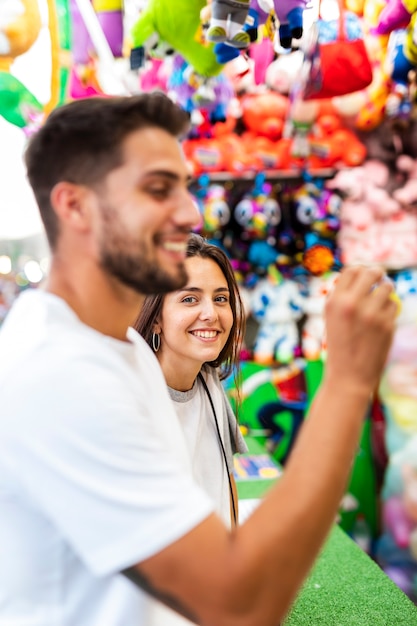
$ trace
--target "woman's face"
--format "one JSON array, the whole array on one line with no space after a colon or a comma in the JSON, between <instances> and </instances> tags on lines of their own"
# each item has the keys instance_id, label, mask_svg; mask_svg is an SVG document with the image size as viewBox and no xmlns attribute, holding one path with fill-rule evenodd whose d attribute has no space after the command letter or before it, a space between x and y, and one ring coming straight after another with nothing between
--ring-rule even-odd
<instances>
[{"instance_id":1,"label":"woman's face","mask_svg":"<svg viewBox=\"0 0 417 626\"><path fill-rule=\"evenodd\" d=\"M163 304L160 323L161 335L161 347L158 353L158 357L164 370L166 366L177 367L178 371L195 369L196 374L203 363L215 360L223 348L229 336L233 323L233 315L230 303L230 294L226 278L217 263L212 260L198 257L189 257L185 262L188 281L184 288L166 295Z\"/></svg>"}]
</instances>

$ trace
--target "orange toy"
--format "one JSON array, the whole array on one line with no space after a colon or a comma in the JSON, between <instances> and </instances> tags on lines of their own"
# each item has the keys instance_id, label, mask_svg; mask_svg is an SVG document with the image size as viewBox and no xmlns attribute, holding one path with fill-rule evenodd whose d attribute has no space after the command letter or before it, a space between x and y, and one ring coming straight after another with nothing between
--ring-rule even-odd
<instances>
[{"instance_id":1,"label":"orange toy","mask_svg":"<svg viewBox=\"0 0 417 626\"><path fill-rule=\"evenodd\" d=\"M242 115L243 121L247 129L261 135L273 140L279 139L282 135L284 125L289 109L289 102L288 98L280 94L271 92L253 95L247 95L242 98Z\"/></svg>"}]
</instances>

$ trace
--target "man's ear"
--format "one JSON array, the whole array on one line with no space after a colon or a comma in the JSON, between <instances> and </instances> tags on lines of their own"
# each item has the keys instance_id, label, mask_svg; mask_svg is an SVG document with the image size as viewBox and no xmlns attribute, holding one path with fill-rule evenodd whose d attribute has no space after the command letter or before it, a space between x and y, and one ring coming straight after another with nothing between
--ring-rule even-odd
<instances>
[{"instance_id":1,"label":"man's ear","mask_svg":"<svg viewBox=\"0 0 417 626\"><path fill-rule=\"evenodd\" d=\"M54 186L51 193L51 204L57 215L60 220L76 230L81 232L89 230L90 224L90 212L88 209L88 202L91 191L86 187L65 181L61 181Z\"/></svg>"}]
</instances>

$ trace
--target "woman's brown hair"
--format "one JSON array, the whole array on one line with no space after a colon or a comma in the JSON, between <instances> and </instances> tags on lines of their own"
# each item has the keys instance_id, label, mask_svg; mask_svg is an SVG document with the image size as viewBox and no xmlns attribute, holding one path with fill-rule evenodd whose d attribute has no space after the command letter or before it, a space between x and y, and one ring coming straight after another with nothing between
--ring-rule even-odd
<instances>
[{"instance_id":1,"label":"woman's brown hair","mask_svg":"<svg viewBox=\"0 0 417 626\"><path fill-rule=\"evenodd\" d=\"M200 235L193 233L190 237L187 248L186 256L213 260L220 268L226 279L230 294L230 304L233 315L233 324L228 338L225 345L216 360L206 363L209 367L219 368L220 379L226 378L233 372L236 384L238 382L239 364L239 356L245 330L245 312L232 266L225 252L219 247L209 243ZM160 316L164 299L164 294L157 294L146 297L141 311L134 324L134 328L141 334L148 344L152 347L152 338L154 326Z\"/></svg>"}]
</instances>

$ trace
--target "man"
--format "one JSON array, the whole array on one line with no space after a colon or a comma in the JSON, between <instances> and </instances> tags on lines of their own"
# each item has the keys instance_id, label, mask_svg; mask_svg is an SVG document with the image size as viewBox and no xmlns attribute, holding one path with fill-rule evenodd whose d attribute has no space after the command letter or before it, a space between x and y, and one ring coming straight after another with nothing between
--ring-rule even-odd
<instances>
[{"instance_id":1,"label":"man","mask_svg":"<svg viewBox=\"0 0 417 626\"><path fill-rule=\"evenodd\" d=\"M98 98L73 102L54 111L31 141L26 154L28 176L41 211L52 253L50 274L44 289L22 294L8 316L0 334L0 396L3 402L0 420L0 620L3 624L49 626L152 626L159 623L153 618L153 597L197 623L215 626L238 624L261 626L276 625L285 615L327 535L345 487L370 396L378 381L392 337L396 307L390 298L391 288L378 269L351 268L342 273L327 308L328 357L325 378L281 479L245 524L230 533L213 511L213 504L193 481L185 443L160 370L152 352L129 326L135 319L145 293L177 289L186 281L183 264L188 233L199 219L187 188L187 171L178 140L186 127L186 115L160 93L123 98Z\"/></svg>"}]
</instances>

